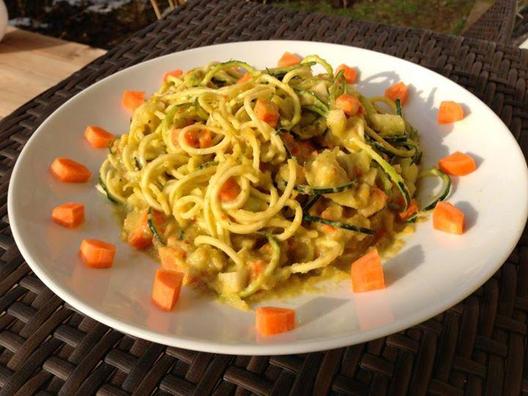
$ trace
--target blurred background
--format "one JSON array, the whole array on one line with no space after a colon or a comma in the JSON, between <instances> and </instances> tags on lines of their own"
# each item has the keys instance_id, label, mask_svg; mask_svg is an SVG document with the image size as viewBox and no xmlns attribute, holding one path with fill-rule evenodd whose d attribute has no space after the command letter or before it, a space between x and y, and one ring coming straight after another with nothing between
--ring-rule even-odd
<instances>
[{"instance_id":1,"label":"blurred background","mask_svg":"<svg viewBox=\"0 0 528 396\"><path fill-rule=\"evenodd\" d=\"M185 0L158 1L144 0L5 0L9 14L10 24L14 26L67 40L83 43L100 48L108 49L132 33L154 21L157 16L161 15L172 6L176 7ZM277 6L300 10L317 11L329 14L341 15L360 20L368 20L395 25L424 28L446 33L459 34L493 4L493 0L266 0L258 2L272 3ZM523 11L528 0L520 0L518 10Z\"/></svg>"}]
</instances>

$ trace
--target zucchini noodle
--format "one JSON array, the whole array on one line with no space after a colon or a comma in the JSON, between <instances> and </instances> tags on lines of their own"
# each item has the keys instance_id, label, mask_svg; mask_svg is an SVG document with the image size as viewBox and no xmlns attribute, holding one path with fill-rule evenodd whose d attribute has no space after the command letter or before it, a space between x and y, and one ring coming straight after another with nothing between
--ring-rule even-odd
<instances>
[{"instance_id":1,"label":"zucchini noodle","mask_svg":"<svg viewBox=\"0 0 528 396\"><path fill-rule=\"evenodd\" d=\"M136 248L150 247L172 260L160 263L164 269L185 272L184 283L205 285L226 301L246 302L286 285L292 277L304 278L320 274L328 265L343 269L340 257L359 257L370 247L388 245L406 224L396 216L405 210L414 195L421 154L417 133L403 116L395 103L384 97L366 98L345 81L342 72L336 74L328 62L316 55L309 55L298 65L260 70L240 61L214 63L190 70L179 77L170 76L151 97L134 111L128 132L114 141L100 171L98 188L123 214L122 237ZM346 113L336 100L342 94L355 97L359 108L355 114ZM324 70L323 74L314 74L314 67Z\"/></svg>"}]
</instances>

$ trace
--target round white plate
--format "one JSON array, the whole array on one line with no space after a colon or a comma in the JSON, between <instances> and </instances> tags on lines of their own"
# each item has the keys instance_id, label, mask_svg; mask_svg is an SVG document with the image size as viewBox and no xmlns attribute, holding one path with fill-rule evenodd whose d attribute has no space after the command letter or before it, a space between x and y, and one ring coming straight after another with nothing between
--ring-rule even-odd
<instances>
[{"instance_id":1,"label":"round white plate","mask_svg":"<svg viewBox=\"0 0 528 396\"><path fill-rule=\"evenodd\" d=\"M172 54L131 67L96 83L64 104L41 125L25 146L13 171L8 198L9 219L16 242L26 261L47 286L71 305L95 319L124 332L159 343L201 351L235 354L287 354L329 349L366 341L390 334L428 319L460 301L488 279L508 257L522 233L528 210L528 180L525 159L510 132L497 116L477 98L450 80L417 65L386 55L358 48L322 43L294 41L263 41L234 43L204 47ZM457 150L470 153L478 160L478 171L454 181L454 191L448 200L464 210L467 218L467 231L462 237L433 230L430 221L418 224L416 233L410 236L401 252L384 263L387 288L381 291L353 294L349 282L342 282L319 294L308 294L282 301L268 300L267 304L296 308L299 326L289 333L265 338L258 337L254 329L254 312L241 312L185 288L174 312L160 312L151 303L150 294L153 277L157 264L145 254L133 250L119 240L119 223L113 215L112 206L95 188L98 169L108 151L91 149L83 139L83 130L87 124L99 125L118 134L128 131L129 115L120 107L120 96L124 89L144 90L149 93L157 91L163 72L177 68L187 69L216 61L240 59L262 68L275 65L279 56L286 50L304 55L318 54L336 66L342 63L358 66L360 73L359 89L367 95L382 95L386 87L400 80L412 85L410 100L404 109L405 114L421 134L424 151L424 167L433 164L441 157ZM97 270L86 268L77 256L82 238L98 238L117 244L117 255L113 269ZM56 156L67 156L86 164L95 174L87 184L64 184L54 180L47 169ZM49 221L52 207L67 201L80 201L86 204L86 224L75 230L65 229ZM442 100L453 100L463 103L468 114L464 120L448 126L439 126L436 121L437 108Z\"/></svg>"}]
</instances>

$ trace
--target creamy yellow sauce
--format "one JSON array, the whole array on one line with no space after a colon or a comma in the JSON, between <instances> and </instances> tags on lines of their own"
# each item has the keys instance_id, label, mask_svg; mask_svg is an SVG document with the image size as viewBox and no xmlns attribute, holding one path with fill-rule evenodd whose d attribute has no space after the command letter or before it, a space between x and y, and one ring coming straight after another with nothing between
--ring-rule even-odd
<instances>
[{"instance_id":1,"label":"creamy yellow sauce","mask_svg":"<svg viewBox=\"0 0 528 396\"><path fill-rule=\"evenodd\" d=\"M404 244L403 237L415 228L400 223L398 213L414 196L421 152L417 133L402 115L397 103L385 97L366 98L338 71L317 55L309 55L298 65L286 70L258 70L241 61L208 64L167 79L156 93L135 110L128 132L116 140L100 169L101 192L118 204L116 215L122 224L121 237L137 249L142 249L167 270L184 273L183 284L215 291L222 301L240 308L271 298L287 298L303 293L323 292L327 286L348 278L351 264L374 245L385 259L398 253ZM314 74L313 64L321 64L326 73Z\"/></svg>"}]
</instances>

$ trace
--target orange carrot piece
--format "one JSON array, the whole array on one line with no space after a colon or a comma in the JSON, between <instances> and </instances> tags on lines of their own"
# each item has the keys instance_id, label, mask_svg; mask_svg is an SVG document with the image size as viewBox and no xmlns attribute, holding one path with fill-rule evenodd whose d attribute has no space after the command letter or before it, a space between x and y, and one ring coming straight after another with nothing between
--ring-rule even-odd
<instances>
[{"instance_id":1,"label":"orange carrot piece","mask_svg":"<svg viewBox=\"0 0 528 396\"><path fill-rule=\"evenodd\" d=\"M132 112L138 107L144 103L145 97L145 93L142 91L135 91L125 90L122 95L122 104L124 108L131 112Z\"/></svg>"},{"instance_id":2,"label":"orange carrot piece","mask_svg":"<svg viewBox=\"0 0 528 396\"><path fill-rule=\"evenodd\" d=\"M52 220L56 223L65 227L70 228L74 228L83 223L85 218L84 207L83 203L68 202L70 203L65 203L56 207L52 211Z\"/></svg>"},{"instance_id":3,"label":"orange carrot piece","mask_svg":"<svg viewBox=\"0 0 528 396\"><path fill-rule=\"evenodd\" d=\"M163 233L165 232L167 219L166 215L161 211L152 208L151 213L152 221L153 221L156 228L159 232Z\"/></svg>"},{"instance_id":4,"label":"orange carrot piece","mask_svg":"<svg viewBox=\"0 0 528 396\"><path fill-rule=\"evenodd\" d=\"M361 107L359 99L354 96L346 94L342 94L336 99L335 104L336 108L344 111L347 115L352 116L358 113Z\"/></svg>"},{"instance_id":5,"label":"orange carrot piece","mask_svg":"<svg viewBox=\"0 0 528 396\"><path fill-rule=\"evenodd\" d=\"M174 247L162 246L158 250L161 262L161 267L166 270L169 271L183 272L181 267L178 263L178 260L184 260L186 257L186 252L182 249L178 247Z\"/></svg>"},{"instance_id":6,"label":"orange carrot piece","mask_svg":"<svg viewBox=\"0 0 528 396\"><path fill-rule=\"evenodd\" d=\"M282 136L283 140L291 154L296 157L300 159L309 159L316 150L314 146L307 140L303 141L295 139L290 133L283 133Z\"/></svg>"},{"instance_id":7,"label":"orange carrot piece","mask_svg":"<svg viewBox=\"0 0 528 396\"><path fill-rule=\"evenodd\" d=\"M81 183L85 182L89 180L91 176L91 172L83 165L73 160L63 157L58 157L50 164L50 172L59 180L63 182L72 183Z\"/></svg>"},{"instance_id":8,"label":"orange carrot piece","mask_svg":"<svg viewBox=\"0 0 528 396\"><path fill-rule=\"evenodd\" d=\"M408 93L408 88L403 82L399 82L394 84L385 90L385 96L395 102L398 98L400 101L401 105L403 105L407 102L409 91Z\"/></svg>"},{"instance_id":9,"label":"orange carrot piece","mask_svg":"<svg viewBox=\"0 0 528 396\"><path fill-rule=\"evenodd\" d=\"M385 288L384 274L380 256L379 255L377 249L374 248L351 264L351 272L352 288L354 292L363 292Z\"/></svg>"},{"instance_id":10,"label":"orange carrot piece","mask_svg":"<svg viewBox=\"0 0 528 396\"><path fill-rule=\"evenodd\" d=\"M464 119L464 110L460 104L453 101L444 101L441 102L437 116L438 123L443 124L452 123Z\"/></svg>"},{"instance_id":11,"label":"orange carrot piece","mask_svg":"<svg viewBox=\"0 0 528 396\"><path fill-rule=\"evenodd\" d=\"M197 131L187 131L185 134L184 139L187 144L192 147L198 148L199 146L198 135Z\"/></svg>"},{"instance_id":12,"label":"orange carrot piece","mask_svg":"<svg viewBox=\"0 0 528 396\"><path fill-rule=\"evenodd\" d=\"M434 229L435 229L449 233L458 234L464 234L464 213L458 208L449 203L444 201L440 201L436 205L432 215L433 221L433 225Z\"/></svg>"},{"instance_id":13,"label":"orange carrot piece","mask_svg":"<svg viewBox=\"0 0 528 396\"><path fill-rule=\"evenodd\" d=\"M477 166L475 161L470 155L462 153L458 151L439 160L438 166L440 170L450 175L459 176L463 176L471 173L476 170Z\"/></svg>"},{"instance_id":14,"label":"orange carrot piece","mask_svg":"<svg viewBox=\"0 0 528 396\"><path fill-rule=\"evenodd\" d=\"M274 103L268 100L264 99L257 99L256 104L254 110L257 117L261 120L267 123L274 128L277 126L280 116L278 106Z\"/></svg>"},{"instance_id":15,"label":"orange carrot piece","mask_svg":"<svg viewBox=\"0 0 528 396\"><path fill-rule=\"evenodd\" d=\"M198 143L200 148L204 148L211 147L212 143L212 136L211 132L207 129L203 130L201 130L198 139Z\"/></svg>"},{"instance_id":16,"label":"orange carrot piece","mask_svg":"<svg viewBox=\"0 0 528 396\"><path fill-rule=\"evenodd\" d=\"M220 200L224 202L228 202L234 200L239 194L241 190L240 186L239 185L234 178L229 178L222 186L220 189L219 194Z\"/></svg>"},{"instance_id":17,"label":"orange carrot piece","mask_svg":"<svg viewBox=\"0 0 528 396\"><path fill-rule=\"evenodd\" d=\"M401 221L405 221L412 217L412 216L418 212L418 208L417 203L415 199L412 199L406 210L398 213L398 216Z\"/></svg>"},{"instance_id":18,"label":"orange carrot piece","mask_svg":"<svg viewBox=\"0 0 528 396\"><path fill-rule=\"evenodd\" d=\"M352 84L356 82L358 74L357 69L348 66L344 64L342 64L336 68L336 73L338 73L343 70L343 75L347 83Z\"/></svg>"},{"instance_id":19,"label":"orange carrot piece","mask_svg":"<svg viewBox=\"0 0 528 396\"><path fill-rule=\"evenodd\" d=\"M187 133L186 135L186 139L187 143L191 143L192 141L192 146L198 148L200 148L200 141L201 131L193 131L196 133Z\"/></svg>"},{"instance_id":20,"label":"orange carrot piece","mask_svg":"<svg viewBox=\"0 0 528 396\"><path fill-rule=\"evenodd\" d=\"M256 328L258 333L262 336L268 336L290 331L295 328L296 315L293 309L274 307L258 307L256 310Z\"/></svg>"},{"instance_id":21,"label":"orange carrot piece","mask_svg":"<svg viewBox=\"0 0 528 396\"><path fill-rule=\"evenodd\" d=\"M132 231L128 236L127 241L129 245L136 249L140 250L144 250L152 245L152 235L145 230L139 228Z\"/></svg>"},{"instance_id":22,"label":"orange carrot piece","mask_svg":"<svg viewBox=\"0 0 528 396\"><path fill-rule=\"evenodd\" d=\"M195 148L206 148L212 146L212 136L211 132L207 129L201 129L199 130L193 130L185 132L185 140L188 145Z\"/></svg>"},{"instance_id":23,"label":"orange carrot piece","mask_svg":"<svg viewBox=\"0 0 528 396\"><path fill-rule=\"evenodd\" d=\"M249 262L250 274L251 279L256 279L264 270L266 265L264 261L259 259L257 260Z\"/></svg>"},{"instance_id":24,"label":"orange carrot piece","mask_svg":"<svg viewBox=\"0 0 528 396\"><path fill-rule=\"evenodd\" d=\"M185 260L187 254L185 250L177 246L163 246L158 248L158 253L160 257L161 267L163 270L175 272L180 272L184 274L183 281L183 285L191 284L196 282L200 279L198 277L193 275L185 268L181 264L182 260Z\"/></svg>"},{"instance_id":25,"label":"orange carrot piece","mask_svg":"<svg viewBox=\"0 0 528 396\"><path fill-rule=\"evenodd\" d=\"M166 82L169 76L178 77L179 77L183 75L183 71L180 69L175 69L175 70L167 72L164 73L163 77L163 81Z\"/></svg>"},{"instance_id":26,"label":"orange carrot piece","mask_svg":"<svg viewBox=\"0 0 528 396\"><path fill-rule=\"evenodd\" d=\"M252 80L251 74L246 72L243 76L238 79L237 83L244 83Z\"/></svg>"},{"instance_id":27,"label":"orange carrot piece","mask_svg":"<svg viewBox=\"0 0 528 396\"><path fill-rule=\"evenodd\" d=\"M279 60L278 63L278 67L285 67L292 66L298 64L302 61L302 57L299 56L299 55L288 52L285 52Z\"/></svg>"},{"instance_id":28,"label":"orange carrot piece","mask_svg":"<svg viewBox=\"0 0 528 396\"><path fill-rule=\"evenodd\" d=\"M92 239L86 239L81 242L80 251L81 258L85 265L92 268L108 268L112 266L116 250L115 245L100 240Z\"/></svg>"},{"instance_id":29,"label":"orange carrot piece","mask_svg":"<svg viewBox=\"0 0 528 396\"><path fill-rule=\"evenodd\" d=\"M136 228L129 233L127 240L128 244L136 249L141 250L145 249L151 246L152 242L152 234L147 224L148 216L146 210L142 215L140 219L139 223Z\"/></svg>"},{"instance_id":30,"label":"orange carrot piece","mask_svg":"<svg viewBox=\"0 0 528 396\"><path fill-rule=\"evenodd\" d=\"M84 137L93 148L108 148L112 143L115 138L113 134L100 127L96 126L87 126L84 132Z\"/></svg>"},{"instance_id":31,"label":"orange carrot piece","mask_svg":"<svg viewBox=\"0 0 528 396\"><path fill-rule=\"evenodd\" d=\"M334 227L330 225L326 224L322 224L321 227L322 231L326 233L332 233L337 231L338 230Z\"/></svg>"},{"instance_id":32,"label":"orange carrot piece","mask_svg":"<svg viewBox=\"0 0 528 396\"><path fill-rule=\"evenodd\" d=\"M173 309L179 298L184 275L180 272L168 271L159 268L156 272L152 289L152 301L157 307L165 311L169 311Z\"/></svg>"}]
</instances>

